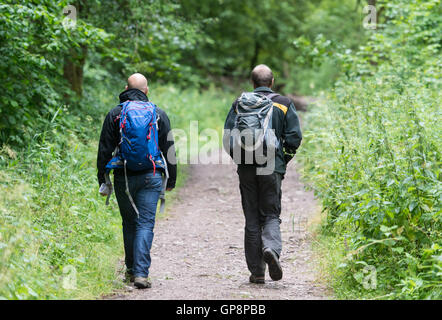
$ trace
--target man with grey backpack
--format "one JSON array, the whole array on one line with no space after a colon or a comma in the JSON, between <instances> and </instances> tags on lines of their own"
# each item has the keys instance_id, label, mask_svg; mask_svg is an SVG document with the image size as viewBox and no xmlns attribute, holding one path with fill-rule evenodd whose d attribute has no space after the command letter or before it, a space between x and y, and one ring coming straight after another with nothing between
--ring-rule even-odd
<instances>
[{"instance_id":1,"label":"man with grey backpack","mask_svg":"<svg viewBox=\"0 0 442 320\"><path fill-rule=\"evenodd\" d=\"M251 80L254 87L254 92L245 92L233 103L225 121L223 145L238 166L237 171L239 177L242 205L245 217L245 237L244 241L247 266L251 274L249 280L252 283L264 284L265 280L266 265L268 265L270 278L275 281L282 279L282 270L279 260L282 248L282 244L280 228L281 200L281 185L288 163L294 156L301 142L302 136L298 117L293 102L288 98L273 92L274 78L271 69L265 65L257 65L251 73Z\"/></svg>"}]
</instances>

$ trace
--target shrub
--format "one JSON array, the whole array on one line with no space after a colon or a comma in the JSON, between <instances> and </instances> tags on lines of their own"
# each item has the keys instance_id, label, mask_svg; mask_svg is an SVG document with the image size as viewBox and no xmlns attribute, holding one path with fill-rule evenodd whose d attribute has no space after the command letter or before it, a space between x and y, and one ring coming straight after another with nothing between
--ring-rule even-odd
<instances>
[{"instance_id":1,"label":"shrub","mask_svg":"<svg viewBox=\"0 0 442 320\"><path fill-rule=\"evenodd\" d=\"M433 31L440 18L439 1L412 1L406 4L402 1L391 1L388 6L386 14L390 19L383 30L373 35L370 42L355 55L346 57L352 60L348 78L341 78L334 90L307 115L308 129L304 132L305 140L300 152L300 158L303 164L303 176L311 183L328 214L322 233L348 249L337 274L342 281L335 282L343 296L382 297L403 298L438 299L442 297L442 259L441 209L440 150L441 133L440 108L441 96L440 83L440 33ZM363 282L368 275L370 266L376 267L377 283L372 287ZM405 36L408 42L404 45Z\"/></svg>"}]
</instances>

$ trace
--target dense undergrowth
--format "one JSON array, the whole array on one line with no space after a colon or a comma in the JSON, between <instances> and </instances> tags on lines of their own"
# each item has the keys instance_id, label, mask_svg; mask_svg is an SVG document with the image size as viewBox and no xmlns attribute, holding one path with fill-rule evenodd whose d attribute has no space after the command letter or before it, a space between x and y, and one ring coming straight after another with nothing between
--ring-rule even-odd
<instances>
[{"instance_id":1,"label":"dense undergrowth","mask_svg":"<svg viewBox=\"0 0 442 320\"><path fill-rule=\"evenodd\" d=\"M342 56L348 65L347 76L341 78L332 92L311 108L306 118L307 128L304 132L305 139L299 154L303 167L303 177L310 182L321 201L326 214L319 237L318 251L323 255L326 272L338 298L442 299L442 241L441 206L442 188L440 172L441 112L441 16L440 1L391 1L387 6L386 15L389 19L356 54Z\"/></svg>"},{"instance_id":2,"label":"dense undergrowth","mask_svg":"<svg viewBox=\"0 0 442 320\"><path fill-rule=\"evenodd\" d=\"M103 199L98 194L98 185L96 177L96 150L102 122L106 113L118 103L119 87L112 91L103 86L100 90L85 91L85 97L80 106L70 108L65 106L55 110L45 119L34 120L34 136L28 141L27 148L14 148L5 144L0 151L0 299L64 299L93 298L110 292L122 284L116 280L118 271L117 262L123 255L121 222L115 197L112 197L110 206L106 207ZM209 127L220 130L222 126L221 113L225 114L231 100L229 95L213 88L201 93L197 89L179 90L169 87L152 87L152 100L169 113L173 128L181 128L187 132L190 120L200 119L199 125L201 129ZM182 186L185 168L180 164L177 186ZM174 199L174 190L167 198ZM119 86L125 87L122 80Z\"/></svg>"}]
</instances>

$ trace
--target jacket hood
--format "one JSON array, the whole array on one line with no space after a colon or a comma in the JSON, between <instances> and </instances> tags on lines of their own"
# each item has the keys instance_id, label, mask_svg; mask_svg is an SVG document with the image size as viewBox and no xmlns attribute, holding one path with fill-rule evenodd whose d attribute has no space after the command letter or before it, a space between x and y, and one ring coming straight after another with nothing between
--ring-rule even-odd
<instances>
[{"instance_id":1,"label":"jacket hood","mask_svg":"<svg viewBox=\"0 0 442 320\"><path fill-rule=\"evenodd\" d=\"M134 101L149 101L147 96L141 91L138 89L128 89L124 91L119 95L120 103L122 103L129 100Z\"/></svg>"}]
</instances>

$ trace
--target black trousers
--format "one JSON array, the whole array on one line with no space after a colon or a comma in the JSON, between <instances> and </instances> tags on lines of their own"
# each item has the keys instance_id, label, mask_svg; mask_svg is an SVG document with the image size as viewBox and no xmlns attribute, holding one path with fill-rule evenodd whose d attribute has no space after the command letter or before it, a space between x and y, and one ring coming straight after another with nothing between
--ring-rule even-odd
<instances>
[{"instance_id":1,"label":"black trousers","mask_svg":"<svg viewBox=\"0 0 442 320\"><path fill-rule=\"evenodd\" d=\"M255 275L264 275L266 266L263 260L263 249L270 248L280 257L282 246L280 227L281 201L281 183L284 175L275 172L269 175L257 175L255 166L238 166L238 171L243 210L245 217L245 237L244 241L246 262L250 272Z\"/></svg>"}]
</instances>

